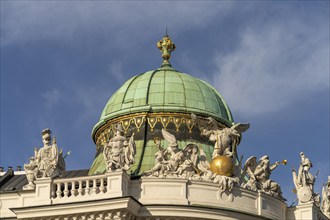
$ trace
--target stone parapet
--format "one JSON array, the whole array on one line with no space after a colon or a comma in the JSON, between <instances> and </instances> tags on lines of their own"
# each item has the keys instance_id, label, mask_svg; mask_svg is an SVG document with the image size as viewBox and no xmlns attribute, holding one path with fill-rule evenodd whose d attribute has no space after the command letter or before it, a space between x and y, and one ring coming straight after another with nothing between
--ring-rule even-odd
<instances>
[{"instance_id":1,"label":"stone parapet","mask_svg":"<svg viewBox=\"0 0 330 220\"><path fill-rule=\"evenodd\" d=\"M312 202L308 202L310 203L300 204L298 205L293 207L289 207L287 211L287 219L290 220L297 220L295 219L304 220L309 220L313 219L322 220L328 220L329 218L322 213L319 207L318 207Z\"/></svg>"},{"instance_id":2,"label":"stone parapet","mask_svg":"<svg viewBox=\"0 0 330 220\"><path fill-rule=\"evenodd\" d=\"M287 208L286 204L278 199L261 192L252 191L235 186L230 192L221 190L218 184L204 181L192 181L187 179L147 177L131 180L127 174L121 171L99 175L60 179L41 179L35 182L36 188L32 190L24 190L20 192L1 194L1 218L41 219L46 218L54 219L69 218L76 219L82 218L89 219L95 215L103 219L153 219L157 217L161 219L175 218L188 219L194 218L201 219L320 219L327 219L314 204L306 204L295 207Z\"/></svg>"},{"instance_id":3,"label":"stone parapet","mask_svg":"<svg viewBox=\"0 0 330 220\"><path fill-rule=\"evenodd\" d=\"M187 205L193 207L209 207L207 208L222 210L231 213L240 213L247 216L244 218L248 218L252 216L273 219L286 219L286 204L279 200L264 193L251 191L235 186L231 192L227 191L223 192L219 189L219 185L215 183L195 181L191 181L184 179L172 179L150 178L143 178L140 180L141 184L141 193L139 198L136 198L145 206L157 204L158 205Z\"/></svg>"}]
</instances>

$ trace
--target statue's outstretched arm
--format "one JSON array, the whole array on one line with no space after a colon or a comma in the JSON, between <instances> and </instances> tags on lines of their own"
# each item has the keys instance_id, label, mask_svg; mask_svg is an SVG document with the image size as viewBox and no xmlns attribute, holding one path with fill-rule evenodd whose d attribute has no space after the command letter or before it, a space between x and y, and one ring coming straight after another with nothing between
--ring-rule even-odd
<instances>
[{"instance_id":1,"label":"statue's outstretched arm","mask_svg":"<svg viewBox=\"0 0 330 220\"><path fill-rule=\"evenodd\" d=\"M277 160L274 164L270 165L270 170L272 171L281 163L278 161Z\"/></svg>"}]
</instances>

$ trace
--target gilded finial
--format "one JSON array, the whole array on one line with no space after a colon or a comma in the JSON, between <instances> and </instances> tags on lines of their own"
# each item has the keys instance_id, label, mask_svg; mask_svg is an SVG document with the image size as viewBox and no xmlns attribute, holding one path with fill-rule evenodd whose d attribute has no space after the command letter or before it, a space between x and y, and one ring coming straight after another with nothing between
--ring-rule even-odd
<instances>
[{"instance_id":1,"label":"gilded finial","mask_svg":"<svg viewBox=\"0 0 330 220\"><path fill-rule=\"evenodd\" d=\"M160 50L162 54L162 58L164 59L162 66L168 65L171 66L169 62L169 60L171 56L171 52L173 52L174 51L176 47L175 45L170 38L167 33L167 27L166 29L166 33L164 37L159 41L157 42L157 46Z\"/></svg>"}]
</instances>

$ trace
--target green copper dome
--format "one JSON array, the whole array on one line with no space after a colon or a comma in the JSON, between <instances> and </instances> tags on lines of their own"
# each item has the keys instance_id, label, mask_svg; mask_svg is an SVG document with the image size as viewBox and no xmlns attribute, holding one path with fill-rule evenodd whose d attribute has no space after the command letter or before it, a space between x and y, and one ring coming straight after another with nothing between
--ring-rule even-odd
<instances>
[{"instance_id":1,"label":"green copper dome","mask_svg":"<svg viewBox=\"0 0 330 220\"><path fill-rule=\"evenodd\" d=\"M169 66L165 66L153 71L149 71L133 77L124 83L112 96L106 105L101 115L100 120L94 127L92 133L93 138L98 129L109 120L120 116L142 112L159 112L192 113L199 115L213 118L229 126L234 122L230 111L222 96L209 84L201 80L184 73L179 72Z\"/></svg>"},{"instance_id":2,"label":"green copper dome","mask_svg":"<svg viewBox=\"0 0 330 220\"><path fill-rule=\"evenodd\" d=\"M102 113L99 121L94 127L92 131L92 137L96 146L96 153L95 158L89 170L89 175L101 174L109 171L109 165L113 167L112 160L107 157L110 149L110 153L114 149L113 156L119 160L123 160L123 152L127 150L128 139L134 143L134 161L126 172L133 176L137 177L141 175L145 172L149 172L159 162L159 158L154 156L171 144L164 136L164 130L169 133L172 141L174 135L178 149L183 149L188 145L193 144L197 145L199 149L203 149L205 156L210 160L212 156L214 146L214 142L201 132L201 128L199 124L195 122L192 113L203 118L211 117L226 126L230 127L234 124L230 110L221 95L209 84L201 80L184 73L182 73L172 68L169 59L176 46L167 34L156 44L162 54L163 62L160 68L137 75L125 82L112 96L107 103ZM168 157L167 152L165 157Z\"/></svg>"}]
</instances>

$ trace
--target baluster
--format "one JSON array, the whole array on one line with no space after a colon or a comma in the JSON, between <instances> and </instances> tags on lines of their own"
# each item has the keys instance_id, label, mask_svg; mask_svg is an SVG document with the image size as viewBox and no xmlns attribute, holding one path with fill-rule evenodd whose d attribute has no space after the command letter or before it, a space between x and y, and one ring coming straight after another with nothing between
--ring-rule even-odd
<instances>
[{"instance_id":1,"label":"baluster","mask_svg":"<svg viewBox=\"0 0 330 220\"><path fill-rule=\"evenodd\" d=\"M102 177L100 180L100 192L101 194L105 193L104 180Z\"/></svg>"},{"instance_id":2,"label":"baluster","mask_svg":"<svg viewBox=\"0 0 330 220\"><path fill-rule=\"evenodd\" d=\"M111 186L110 182L110 178L108 175L107 180L107 193L110 192Z\"/></svg>"},{"instance_id":3,"label":"baluster","mask_svg":"<svg viewBox=\"0 0 330 220\"><path fill-rule=\"evenodd\" d=\"M88 179L84 182L86 183L85 194L85 195L89 195L90 191L89 180Z\"/></svg>"},{"instance_id":4,"label":"baluster","mask_svg":"<svg viewBox=\"0 0 330 220\"><path fill-rule=\"evenodd\" d=\"M56 190L56 184L52 184L51 193L51 199L54 199L55 198Z\"/></svg>"},{"instance_id":5,"label":"baluster","mask_svg":"<svg viewBox=\"0 0 330 220\"><path fill-rule=\"evenodd\" d=\"M92 193L95 194L97 193L97 188L96 179L93 179L93 184Z\"/></svg>"},{"instance_id":6,"label":"baluster","mask_svg":"<svg viewBox=\"0 0 330 220\"><path fill-rule=\"evenodd\" d=\"M71 184L71 196L76 197L77 196L77 192L75 184L75 181L72 181Z\"/></svg>"},{"instance_id":7,"label":"baluster","mask_svg":"<svg viewBox=\"0 0 330 220\"><path fill-rule=\"evenodd\" d=\"M68 187L68 182L65 182L64 185L65 186L64 191L64 197L68 197L69 192Z\"/></svg>"},{"instance_id":8,"label":"baluster","mask_svg":"<svg viewBox=\"0 0 330 220\"><path fill-rule=\"evenodd\" d=\"M61 188L61 183L57 183L57 187L56 196L57 198L61 198L62 197L61 194L62 193Z\"/></svg>"},{"instance_id":9,"label":"baluster","mask_svg":"<svg viewBox=\"0 0 330 220\"><path fill-rule=\"evenodd\" d=\"M82 186L82 180L79 180L79 185L78 192L78 196L82 196L83 189Z\"/></svg>"}]
</instances>

